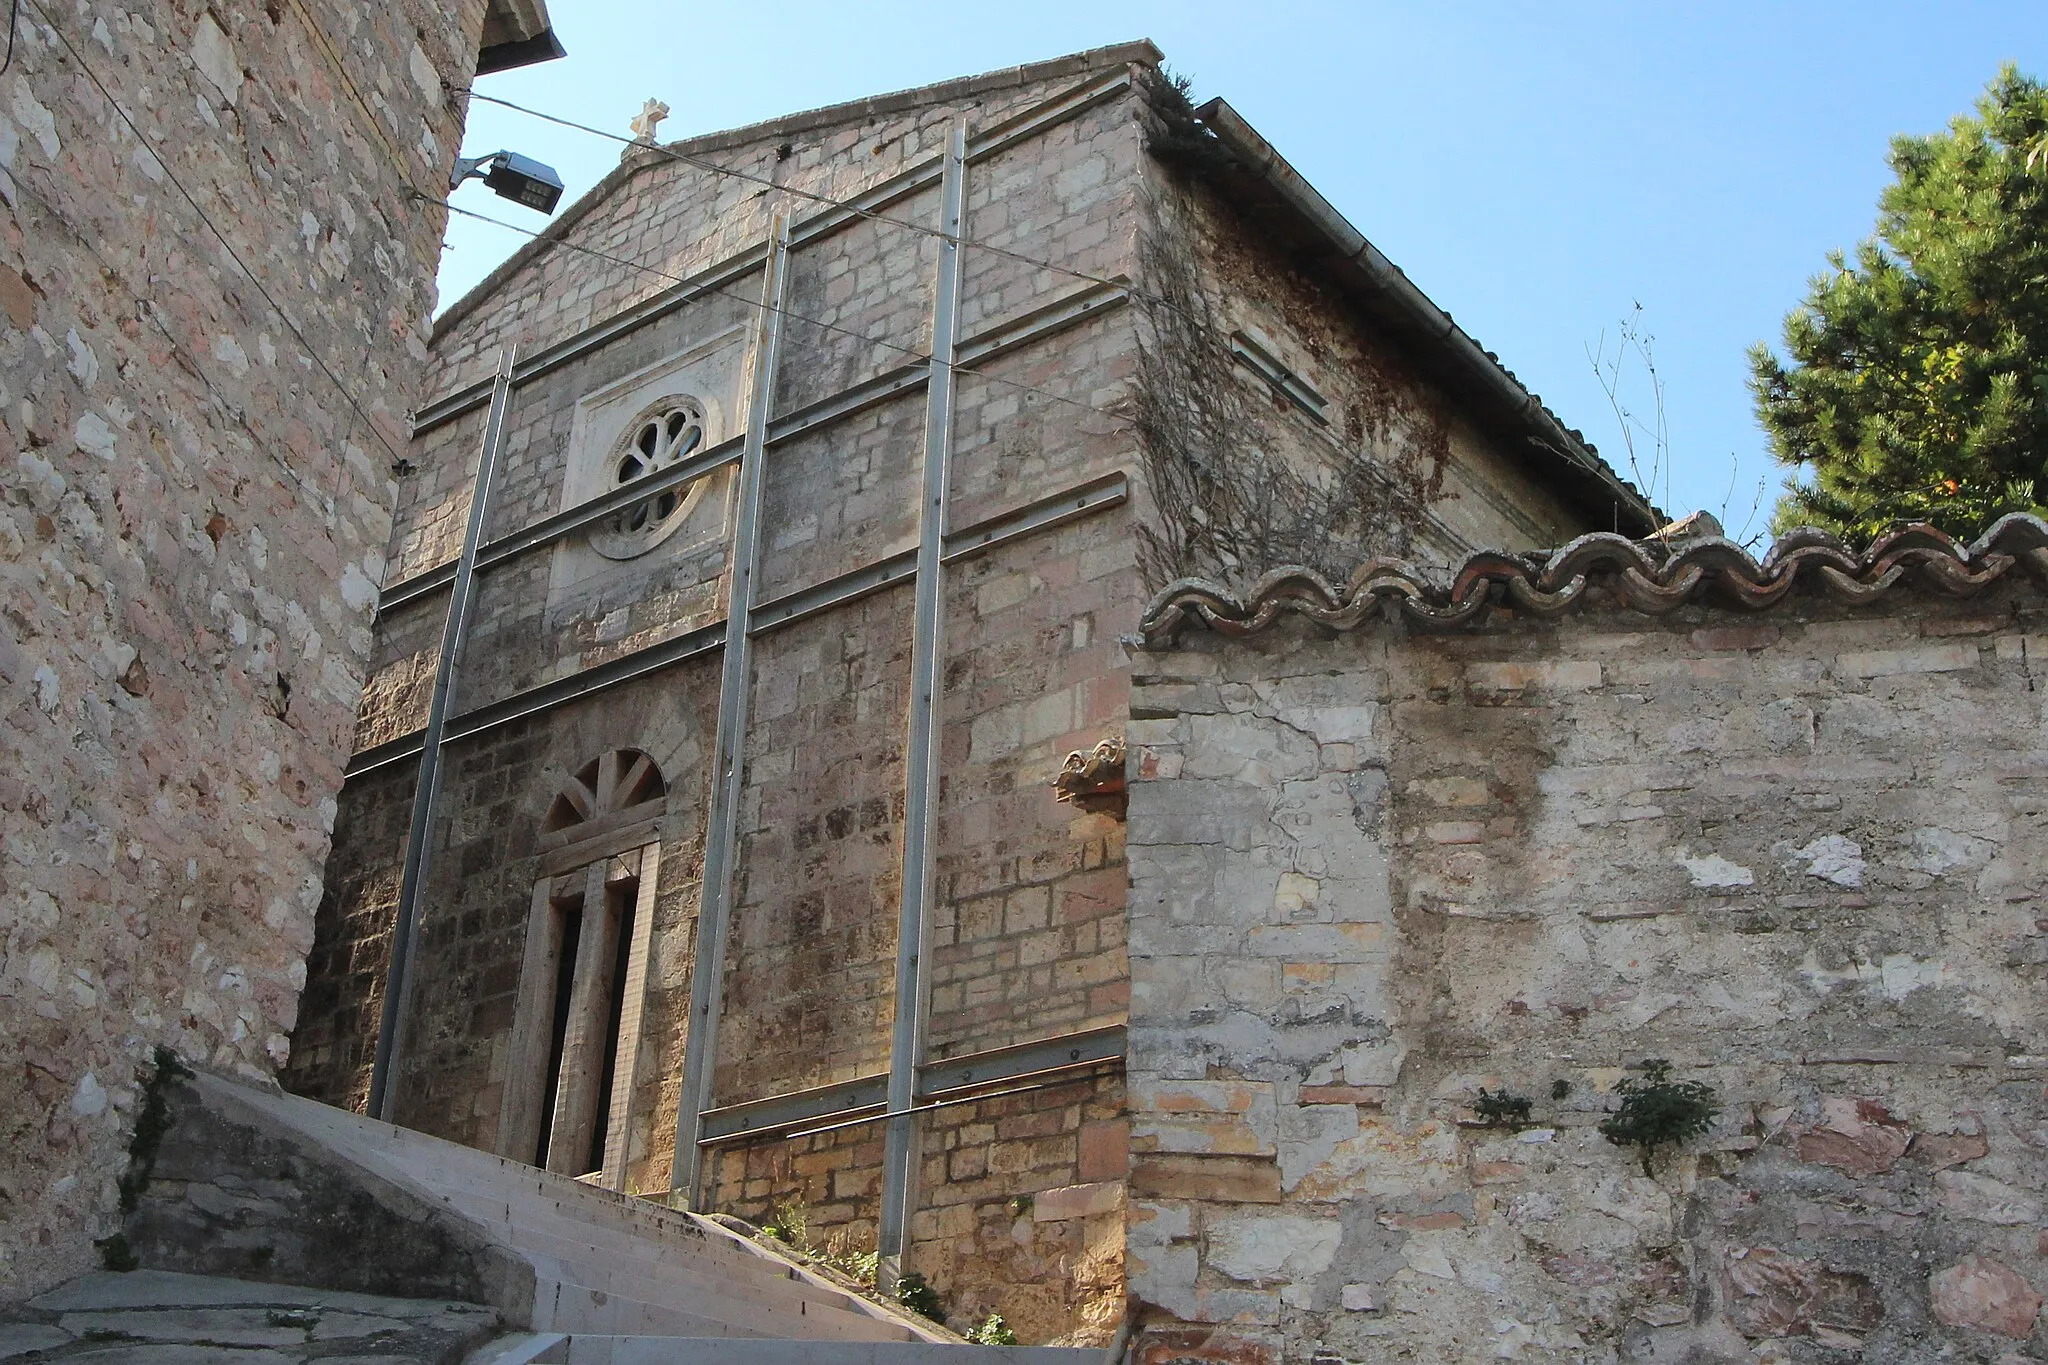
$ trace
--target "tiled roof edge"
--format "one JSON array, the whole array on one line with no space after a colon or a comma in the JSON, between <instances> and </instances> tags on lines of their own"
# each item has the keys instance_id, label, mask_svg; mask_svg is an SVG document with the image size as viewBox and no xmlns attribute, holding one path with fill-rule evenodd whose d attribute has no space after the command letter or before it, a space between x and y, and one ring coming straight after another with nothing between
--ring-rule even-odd
<instances>
[{"instance_id":1,"label":"tiled roof edge","mask_svg":"<svg viewBox=\"0 0 2048 1365\"><path fill-rule=\"evenodd\" d=\"M1263 574L1242 597L1199 577L1177 580L1154 596L1141 618L1137 641L1147 648L1168 648L1183 629L1196 625L1233 638L1257 634L1291 613L1336 630L1359 629L1375 618L1400 618L1429 630L1449 630L1479 623L1495 603L1536 616L1561 616L1587 600L1587 589L1598 583L1621 605L1657 615L1694 602L1717 603L1748 611L1762 611L1783 602L1801 582L1815 583L1836 599L1862 605L1908 586L1950 597L1970 597L2008 576L2017 565L2048 586L2048 522L2029 514L2010 514L1968 546L1927 524L1914 524L1879 538L1859 555L1819 528L1799 528L1780 538L1761 562L1723 537L1695 540L1674 549L1605 532L1583 536L1554 551L1521 554L1481 551L1468 556L1446 581L1399 559L1367 560L1341 588L1311 569L1288 565Z\"/></svg>"}]
</instances>

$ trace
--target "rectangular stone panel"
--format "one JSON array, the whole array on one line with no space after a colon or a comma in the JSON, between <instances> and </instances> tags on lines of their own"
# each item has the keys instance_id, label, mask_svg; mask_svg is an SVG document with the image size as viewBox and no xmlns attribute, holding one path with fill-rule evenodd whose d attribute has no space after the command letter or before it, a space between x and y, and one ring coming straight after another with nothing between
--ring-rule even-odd
<instances>
[{"instance_id":1,"label":"rectangular stone panel","mask_svg":"<svg viewBox=\"0 0 2048 1365\"><path fill-rule=\"evenodd\" d=\"M903 750L908 703L911 592L902 587L761 636L754 643L753 689L739 836L739 861L727 954L713 1103L729 1104L886 1071L892 1019L904 793Z\"/></svg>"}]
</instances>

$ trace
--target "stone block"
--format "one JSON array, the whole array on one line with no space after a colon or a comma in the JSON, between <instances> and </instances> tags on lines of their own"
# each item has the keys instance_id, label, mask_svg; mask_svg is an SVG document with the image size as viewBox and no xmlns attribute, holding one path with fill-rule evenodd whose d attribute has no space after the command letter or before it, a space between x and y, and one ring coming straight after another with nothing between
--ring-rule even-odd
<instances>
[{"instance_id":1,"label":"stone block","mask_svg":"<svg viewBox=\"0 0 2048 1365\"><path fill-rule=\"evenodd\" d=\"M1952 1327L1973 1328L2016 1339L2025 1339L2032 1334L2043 1300L2032 1284L2015 1270L1995 1260L1973 1255L1930 1276L1929 1285L1932 1311L1937 1320Z\"/></svg>"},{"instance_id":2,"label":"stone block","mask_svg":"<svg viewBox=\"0 0 2048 1365\"><path fill-rule=\"evenodd\" d=\"M1953 671L1978 667L1980 662L1980 649L1975 643L1942 644L1899 649L1851 652L1840 655L1836 665L1846 675L1856 677L1876 677L1915 673Z\"/></svg>"},{"instance_id":3,"label":"stone block","mask_svg":"<svg viewBox=\"0 0 2048 1365\"><path fill-rule=\"evenodd\" d=\"M1038 1192L1033 1197L1031 1216L1034 1222L1044 1223L1078 1219L1115 1212L1122 1207L1124 1188L1122 1181L1105 1181L1054 1188Z\"/></svg>"},{"instance_id":4,"label":"stone block","mask_svg":"<svg viewBox=\"0 0 2048 1365\"><path fill-rule=\"evenodd\" d=\"M1077 1172L1083 1182L1121 1181L1128 1175L1130 1168L1130 1120L1121 1118L1084 1123L1080 1129Z\"/></svg>"},{"instance_id":5,"label":"stone block","mask_svg":"<svg viewBox=\"0 0 2048 1365\"><path fill-rule=\"evenodd\" d=\"M1893 1116L1879 1100L1832 1096L1823 1100L1821 1122L1797 1137L1796 1149L1801 1160L1831 1166L1857 1178L1888 1172L1906 1152L1913 1137L1910 1128Z\"/></svg>"},{"instance_id":6,"label":"stone block","mask_svg":"<svg viewBox=\"0 0 2048 1365\"><path fill-rule=\"evenodd\" d=\"M1342 1239L1342 1225L1333 1218L1259 1211L1214 1218L1207 1227L1207 1265L1236 1280L1257 1283L1285 1283L1311 1279L1331 1265Z\"/></svg>"},{"instance_id":7,"label":"stone block","mask_svg":"<svg viewBox=\"0 0 2048 1365\"><path fill-rule=\"evenodd\" d=\"M1387 951L1388 930L1386 925L1374 921L1338 924L1303 924L1261 925L1252 929L1245 939L1246 950L1255 955L1282 959L1292 962L1314 961L1332 964L1382 961Z\"/></svg>"},{"instance_id":8,"label":"stone block","mask_svg":"<svg viewBox=\"0 0 2048 1365\"><path fill-rule=\"evenodd\" d=\"M1184 1200L1201 1202L1278 1204L1281 1199L1279 1165L1272 1157L1146 1152L1133 1152L1129 1189L1133 1198Z\"/></svg>"},{"instance_id":9,"label":"stone block","mask_svg":"<svg viewBox=\"0 0 2048 1365\"><path fill-rule=\"evenodd\" d=\"M1943 1206L1959 1217L2000 1226L2034 1226L2042 1222L2043 1204L2035 1195L1983 1174L1956 1170L1941 1170L1934 1177L1934 1185Z\"/></svg>"},{"instance_id":10,"label":"stone block","mask_svg":"<svg viewBox=\"0 0 2048 1365\"><path fill-rule=\"evenodd\" d=\"M1304 1105L1349 1104L1377 1108L1384 1107L1390 1093L1389 1087L1341 1085L1303 1085L1298 1092L1299 1102Z\"/></svg>"},{"instance_id":11,"label":"stone block","mask_svg":"<svg viewBox=\"0 0 2048 1365\"><path fill-rule=\"evenodd\" d=\"M1475 689L1489 691L1518 691L1528 689L1559 691L1578 691L1603 687L1604 673L1602 665L1595 660L1557 661L1544 660L1530 663L1514 662L1473 663L1466 666L1465 675L1468 685Z\"/></svg>"},{"instance_id":12,"label":"stone block","mask_svg":"<svg viewBox=\"0 0 2048 1365\"><path fill-rule=\"evenodd\" d=\"M1830 1331L1858 1339L1885 1319L1885 1306L1875 1287L1862 1274L1832 1269L1819 1261L1794 1257L1768 1247L1730 1249L1725 1270L1730 1316L1743 1335L1755 1339Z\"/></svg>"}]
</instances>

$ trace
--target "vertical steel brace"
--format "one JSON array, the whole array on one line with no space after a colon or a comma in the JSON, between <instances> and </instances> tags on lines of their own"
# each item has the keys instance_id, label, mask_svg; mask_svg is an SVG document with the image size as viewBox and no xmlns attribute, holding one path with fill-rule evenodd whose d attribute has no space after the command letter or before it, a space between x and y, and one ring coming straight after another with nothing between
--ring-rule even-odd
<instances>
[{"instance_id":1,"label":"vertical steel brace","mask_svg":"<svg viewBox=\"0 0 2048 1365\"><path fill-rule=\"evenodd\" d=\"M764 477L763 458L774 393L782 324L788 251L786 220L779 211L773 218L754 339L748 418L738 473L738 504L730 564L712 792L710 802L685 1055L670 1181L670 1203L694 1208L700 1197L700 1133L702 1112L710 1105L722 995L722 979L734 887L751 681L751 648L747 630L759 567L759 527Z\"/></svg>"},{"instance_id":2,"label":"vertical steel brace","mask_svg":"<svg viewBox=\"0 0 2048 1365\"><path fill-rule=\"evenodd\" d=\"M516 346L503 350L492 390L470 509L447 610L420 757L368 1100L369 1115L392 1122L396 1104L396 1073L408 1020L411 990L410 969L428 867L433 821L439 792L441 750L472 600L476 562L498 463L505 441Z\"/></svg>"},{"instance_id":3,"label":"vertical steel brace","mask_svg":"<svg viewBox=\"0 0 2048 1365\"><path fill-rule=\"evenodd\" d=\"M950 435L953 415L964 192L966 124L963 118L951 130L941 181L941 232L934 298L915 591L905 808L894 1015L878 1249L891 1282L900 1271L914 1205L920 1129L914 1112L917 1073L924 1059L927 1017L925 975L934 867L939 744L942 722L941 668L944 601L943 562L950 480Z\"/></svg>"}]
</instances>

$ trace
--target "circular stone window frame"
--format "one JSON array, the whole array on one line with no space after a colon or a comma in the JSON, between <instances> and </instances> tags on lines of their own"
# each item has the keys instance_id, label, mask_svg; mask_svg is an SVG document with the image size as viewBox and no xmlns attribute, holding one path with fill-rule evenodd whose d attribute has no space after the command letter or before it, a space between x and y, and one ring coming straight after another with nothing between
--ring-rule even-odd
<instances>
[{"instance_id":1,"label":"circular stone window frame","mask_svg":"<svg viewBox=\"0 0 2048 1365\"><path fill-rule=\"evenodd\" d=\"M641 557L666 541L689 517L703 499L713 478L709 471L686 484L651 496L647 501L634 503L605 519L588 535L591 548L608 559L625 560ZM673 392L648 403L628 421L607 450L597 471L603 482L600 494L631 486L618 480L617 470L650 424L659 424L676 409L686 407L693 412L699 438L680 456L672 456L649 473L657 472L707 449L713 442L711 438L712 406L694 394ZM677 502L667 515L645 526L629 529L621 523L657 497L674 496Z\"/></svg>"}]
</instances>

